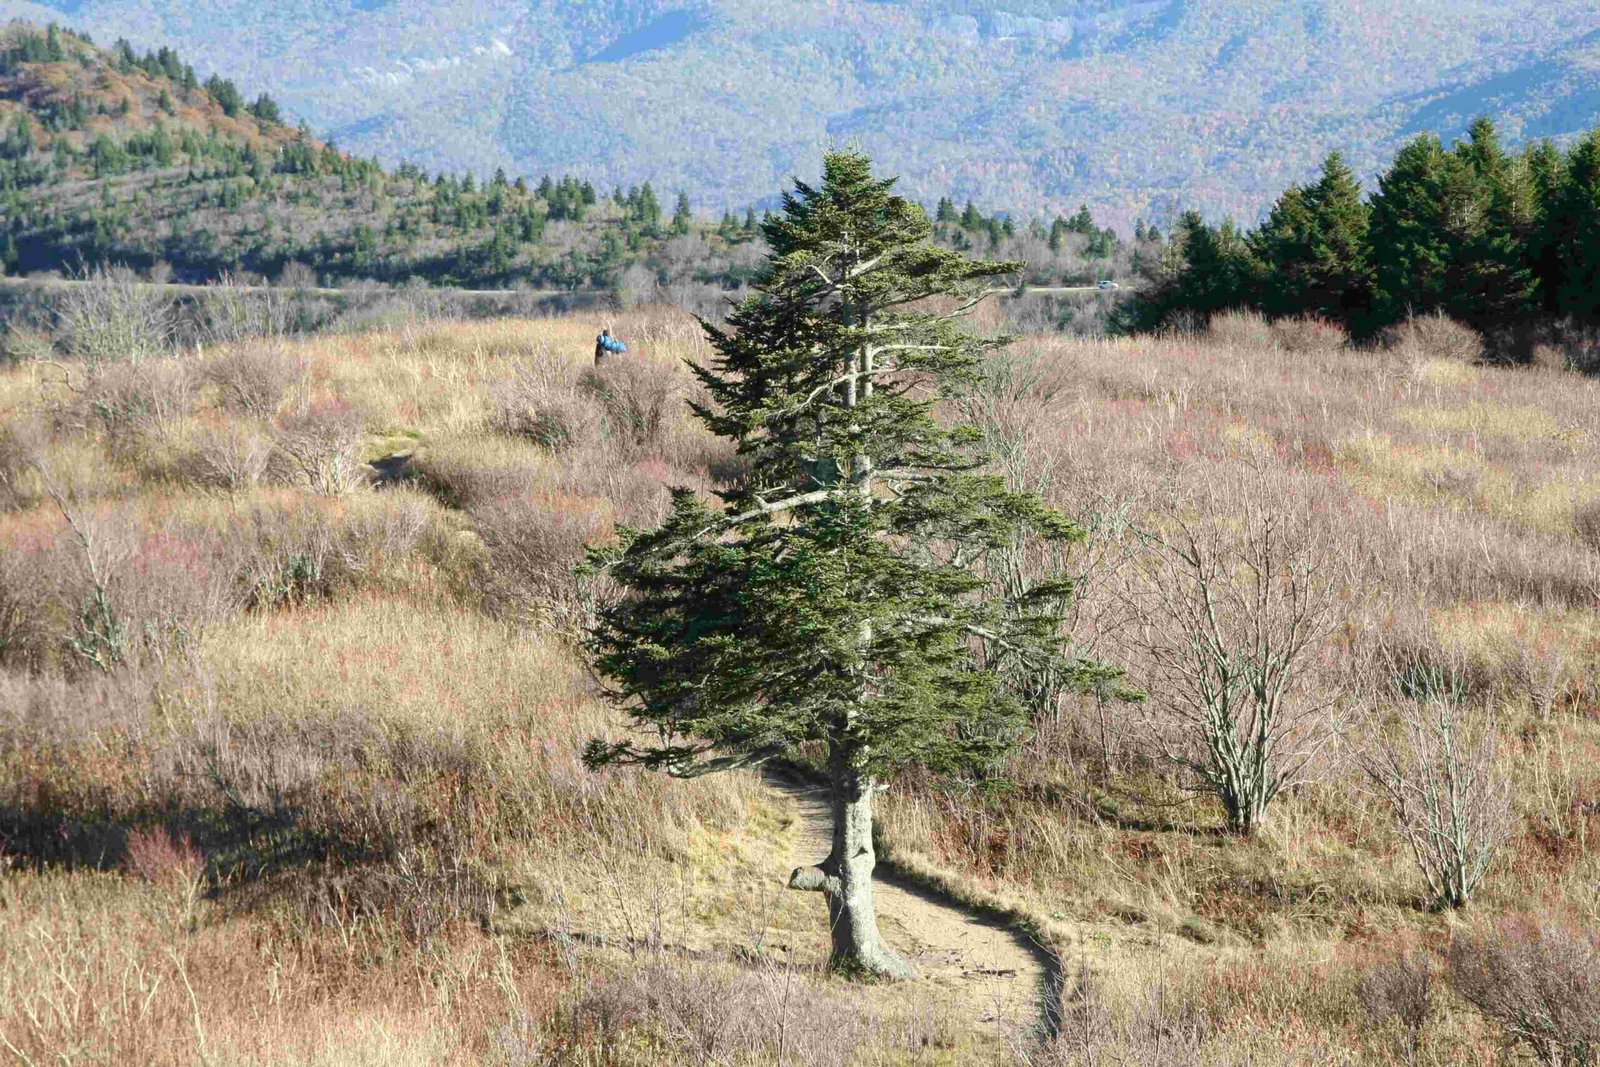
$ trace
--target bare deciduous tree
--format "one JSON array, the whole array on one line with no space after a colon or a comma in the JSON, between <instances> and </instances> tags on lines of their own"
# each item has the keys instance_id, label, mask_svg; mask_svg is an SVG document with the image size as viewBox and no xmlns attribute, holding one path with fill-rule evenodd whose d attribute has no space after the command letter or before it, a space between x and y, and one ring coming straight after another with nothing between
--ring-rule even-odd
<instances>
[{"instance_id":1,"label":"bare deciduous tree","mask_svg":"<svg viewBox=\"0 0 1600 1067\"><path fill-rule=\"evenodd\" d=\"M1008 355L991 359L975 386L956 400L962 419L982 432L986 454L1010 491L1035 493L1081 518L1087 537L1070 545L1021 534L987 553L981 568L1006 605L1043 604L1061 619L1056 628L1064 643L1070 642L1082 663L1103 654L1100 645L1127 623L1129 613L1119 597L1097 595L1134 562L1138 546L1126 502L1109 500L1094 485L1080 487L1049 436L1064 416L1068 378L1057 362L1038 355ZM1032 711L1035 724L1059 725L1069 696L1082 694L1082 675L1071 675L1056 665L1032 663L1011 658L1002 672L1007 684ZM1115 672L1105 675L1108 687L1091 691L1101 720L1089 727L1100 735L1103 769L1109 774L1113 759L1112 710L1138 694L1114 681ZM1053 577L1056 588L1047 591L1040 583Z\"/></svg>"},{"instance_id":2,"label":"bare deciduous tree","mask_svg":"<svg viewBox=\"0 0 1600 1067\"><path fill-rule=\"evenodd\" d=\"M1142 721L1159 754L1190 774L1193 788L1220 800L1232 831L1252 834L1275 798L1301 780L1334 733L1334 712L1341 694L1336 684L1308 685L1309 669L1337 622L1335 589L1325 570L1318 533L1305 516L1303 503L1274 492L1259 474L1226 498L1216 492L1202 501L1198 517L1174 517L1174 534L1163 537L1157 561L1146 571L1139 597L1142 615L1131 641L1150 695Z\"/></svg>"},{"instance_id":3,"label":"bare deciduous tree","mask_svg":"<svg viewBox=\"0 0 1600 1067\"><path fill-rule=\"evenodd\" d=\"M78 278L64 296L58 314L58 325L69 353L82 357L91 368L103 362L136 361L170 352L177 326L173 302L157 288L143 283L128 268L99 268Z\"/></svg>"},{"instance_id":4,"label":"bare deciduous tree","mask_svg":"<svg viewBox=\"0 0 1600 1067\"><path fill-rule=\"evenodd\" d=\"M1472 717L1456 689L1447 687L1425 699L1398 702L1391 728L1367 747L1361 761L1386 801L1436 904L1457 909L1467 905L1514 828L1509 780L1499 761L1492 712Z\"/></svg>"}]
</instances>

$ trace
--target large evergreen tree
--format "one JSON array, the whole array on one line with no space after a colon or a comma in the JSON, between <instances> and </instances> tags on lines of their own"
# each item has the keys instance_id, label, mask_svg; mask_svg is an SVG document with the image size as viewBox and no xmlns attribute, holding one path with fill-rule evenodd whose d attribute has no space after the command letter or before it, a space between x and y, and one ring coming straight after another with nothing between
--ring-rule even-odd
<instances>
[{"instance_id":1,"label":"large evergreen tree","mask_svg":"<svg viewBox=\"0 0 1600 1067\"><path fill-rule=\"evenodd\" d=\"M1292 187L1278 201L1265 223L1251 237L1251 247L1264 266L1263 309L1273 315L1313 315L1348 325L1367 319L1371 295L1370 249L1368 243L1369 211L1361 196L1360 183L1336 151L1326 158L1320 179L1309 187Z\"/></svg>"},{"instance_id":2,"label":"large evergreen tree","mask_svg":"<svg viewBox=\"0 0 1600 1067\"><path fill-rule=\"evenodd\" d=\"M1572 148L1544 227L1559 272L1554 305L1558 313L1590 322L1600 320L1600 130L1594 130Z\"/></svg>"},{"instance_id":3,"label":"large evergreen tree","mask_svg":"<svg viewBox=\"0 0 1600 1067\"><path fill-rule=\"evenodd\" d=\"M1208 317L1218 312L1257 305L1262 278L1262 267L1245 238L1230 219L1215 227L1207 224L1197 212L1187 212L1180 218L1175 235L1176 252L1182 258L1170 298L1175 306L1188 309Z\"/></svg>"},{"instance_id":4,"label":"large evergreen tree","mask_svg":"<svg viewBox=\"0 0 1600 1067\"><path fill-rule=\"evenodd\" d=\"M1524 161L1510 157L1501 148L1498 132L1490 119L1481 117L1472 124L1468 139L1457 146L1455 154L1455 178L1449 188L1460 190L1446 221L1454 241L1447 306L1454 315L1488 329L1517 320L1533 308L1537 281L1525 257L1525 245L1537 217L1532 173Z\"/></svg>"},{"instance_id":5,"label":"large evergreen tree","mask_svg":"<svg viewBox=\"0 0 1600 1067\"><path fill-rule=\"evenodd\" d=\"M1562 268L1558 250L1562 234L1552 227L1553 213L1566 179L1566 158L1552 141L1545 139L1524 150L1523 159L1532 189L1535 216L1523 250L1523 258L1536 282L1541 310L1546 314L1555 314L1558 309L1562 279Z\"/></svg>"},{"instance_id":6,"label":"large evergreen tree","mask_svg":"<svg viewBox=\"0 0 1600 1067\"><path fill-rule=\"evenodd\" d=\"M1442 306L1446 296L1446 279L1452 255L1445 233L1445 187L1448 181L1449 160L1437 136L1425 134L1405 144L1396 156L1388 172L1379 180L1379 191L1373 200L1370 229L1381 319L1393 322L1411 313L1424 313Z\"/></svg>"},{"instance_id":7,"label":"large evergreen tree","mask_svg":"<svg viewBox=\"0 0 1600 1067\"><path fill-rule=\"evenodd\" d=\"M1001 342L974 336L962 322L997 276L1014 273L1018 264L976 262L930 243L931 224L920 207L892 193L892 180L875 179L865 156L845 151L826 156L821 186L799 184L764 230L772 254L753 295L731 313L727 329L705 325L717 357L698 372L712 401L696 413L714 432L736 440L751 474L714 507L686 489L675 490L669 517L655 531L621 531L620 546L591 555L625 593L600 613L589 644L598 669L650 742L591 743L590 764L637 763L685 776L756 763L812 745L825 752L833 805L832 852L818 866L794 871L790 885L825 893L831 920L833 965L849 971L900 977L910 969L881 942L873 906L873 799L882 782L908 764L947 769L988 763L1020 734L1027 715L1000 679L1017 662L1066 671L1079 685L1107 684L1109 672L1073 658L1062 646L1052 608L1068 583L1046 579L1012 602L996 597L975 567L1025 529L1060 542L1080 536L1075 524L982 470L975 430L938 423L934 404L973 381L982 359Z\"/></svg>"}]
</instances>

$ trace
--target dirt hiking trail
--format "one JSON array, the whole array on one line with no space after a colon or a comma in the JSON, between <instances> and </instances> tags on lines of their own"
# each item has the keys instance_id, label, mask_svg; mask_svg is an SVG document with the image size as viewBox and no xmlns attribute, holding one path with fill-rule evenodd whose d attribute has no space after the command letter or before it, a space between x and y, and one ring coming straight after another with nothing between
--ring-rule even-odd
<instances>
[{"instance_id":1,"label":"dirt hiking trail","mask_svg":"<svg viewBox=\"0 0 1600 1067\"><path fill-rule=\"evenodd\" d=\"M1054 956L1021 930L977 913L951 897L907 880L881 859L875 872L874 893L880 931L889 945L917 969L916 981L933 984L951 993L953 1004L968 1016L967 1022L992 1028L1008 1038L1048 1035L1059 1018L1059 970ZM763 773L763 779L788 804L797 820L790 859L793 867L809 866L823 860L831 850L832 809L826 789L776 770Z\"/></svg>"}]
</instances>

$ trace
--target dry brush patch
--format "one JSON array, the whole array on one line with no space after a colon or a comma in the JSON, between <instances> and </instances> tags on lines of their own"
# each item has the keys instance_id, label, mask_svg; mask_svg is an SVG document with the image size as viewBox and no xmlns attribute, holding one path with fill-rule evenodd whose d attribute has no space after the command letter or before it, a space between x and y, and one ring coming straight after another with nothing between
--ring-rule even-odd
<instances>
[{"instance_id":1,"label":"dry brush patch","mask_svg":"<svg viewBox=\"0 0 1600 1067\"><path fill-rule=\"evenodd\" d=\"M743 848L741 879L766 861L758 843L778 834L748 778L684 784L581 769L579 743L612 727L565 637L585 609L569 565L614 522L653 522L668 483L712 490L734 467L684 415L695 386L678 361L704 353L692 321L646 308L611 321L640 359L593 374L595 319L409 324L358 334L212 346L200 354L70 371L26 365L0 372L0 806L12 899L0 990L54 990L58 972L104 1009L38 1032L12 996L0 996L0 1032L40 1062L61 1051L193 1063L202 1036L213 1062L706 1062L773 1062L782 1012L829 1038L782 1046L789 1062L989 1062L918 1008L769 965L739 965L726 898L743 890L709 877ZM1400 648L1416 670L1461 659L1474 716L1490 705L1521 829L1478 889L1475 915L1557 909L1591 923L1600 910L1588 829L1600 810L1594 711L1600 560L1587 527L1600 476L1598 387L1587 379L1474 365L1424 329L1390 353L1350 351L1319 325L1239 322L1208 338L1020 342L1015 372L974 407L1018 478L1087 522L1071 621L1087 652L1135 667L1128 584L1154 560L1165 502L1216 492L1221 517L1246 513L1239 474L1262 463L1283 473L1284 510L1307 522L1344 596L1333 642L1353 654L1355 689L1385 693L1403 671L1362 652ZM1407 1062L1408 1051L1489 1063L1496 1034L1439 975L1426 1013L1407 1004L1417 967L1391 961L1390 942L1437 951L1449 940L1404 842L1342 734L1274 803L1255 841L1220 835L1221 806L1189 796L1125 709L1087 695L1043 699L1035 739L1004 771L1012 786L912 778L880 805L892 848L1070 932L1091 974L1069 1017L1079 1037L1018 1056L1072 1064L1161 1055L1167 1063ZM612 887L662 899L686 869L697 879L674 929L696 931L718 954L621 958L559 936L564 911L580 923L614 909ZM76 652L92 587L52 486L112 553L108 601L128 632L125 656L105 671ZM368 485L363 462L408 453L412 484ZM317 445L292 472L258 454L293 433ZM194 850L204 859L203 896L184 905L177 888ZM84 915L133 934L93 942ZM1313 700L1336 688L1319 666Z\"/></svg>"}]
</instances>

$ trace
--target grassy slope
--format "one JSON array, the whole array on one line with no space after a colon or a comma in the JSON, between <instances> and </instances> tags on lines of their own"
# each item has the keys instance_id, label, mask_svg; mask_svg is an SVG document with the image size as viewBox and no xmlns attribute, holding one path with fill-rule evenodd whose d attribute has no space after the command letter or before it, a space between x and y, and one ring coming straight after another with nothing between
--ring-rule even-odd
<instances>
[{"instance_id":1,"label":"grassy slope","mask_svg":"<svg viewBox=\"0 0 1600 1067\"><path fill-rule=\"evenodd\" d=\"M298 1063L680 1062L707 1045L733 1062L898 1063L995 1062L1000 1049L941 1022L936 990L855 990L782 965L820 952L820 906L777 890L788 834L782 811L745 775L682 783L632 773L586 774L576 759L582 739L616 728L578 664L570 639L586 608L567 565L614 521L651 522L667 483L711 488L732 457L685 418L688 378L674 362L706 351L681 314L647 311L617 323L638 354L599 379L584 376L595 321L413 325L379 333L240 346L62 381L58 368L24 364L0 374L0 709L0 834L13 867L0 883L0 933L0 1035L38 1063L62 1051L147 1062ZM1595 868L1585 848L1595 783L1593 552L1575 536L1574 511L1597 494L1593 383L1574 377L1469 367L1421 346L1379 356L1331 352L1315 334L1291 350L1254 320L1227 320L1211 338L1090 344L1026 338L1016 353L1041 371L1006 416L1055 466L1051 494L1076 512L1153 512L1164 480L1221 482L1263 455L1329 524L1330 547L1367 590L1354 626L1467 641L1512 753L1524 830L1491 880L1478 919L1526 909L1593 917ZM1167 1040L1168 1062L1380 1062L1394 1047L1353 996L1362 969L1408 943L1443 944L1457 923L1417 909L1418 882L1374 801L1342 765L1281 803L1264 837L1248 844L1215 836L1216 812L1177 800L1161 771L1141 759L1126 711L1102 734L1093 708L1070 707L1015 761L1016 791L986 803L913 780L885 799L885 833L893 851L1046 919L1093 978L1051 1063ZM81 617L92 556L128 637L121 664L102 674L64 644L107 637ZM1493 1042L1461 1007L1449 1003L1427 1036L1436 1055L1489 1062ZM318 494L348 463L403 454L408 484ZM1083 634L1117 660L1112 570L1085 600ZM1102 771L1103 737L1114 738L1116 773ZM53 490L90 544L74 542Z\"/></svg>"}]
</instances>

